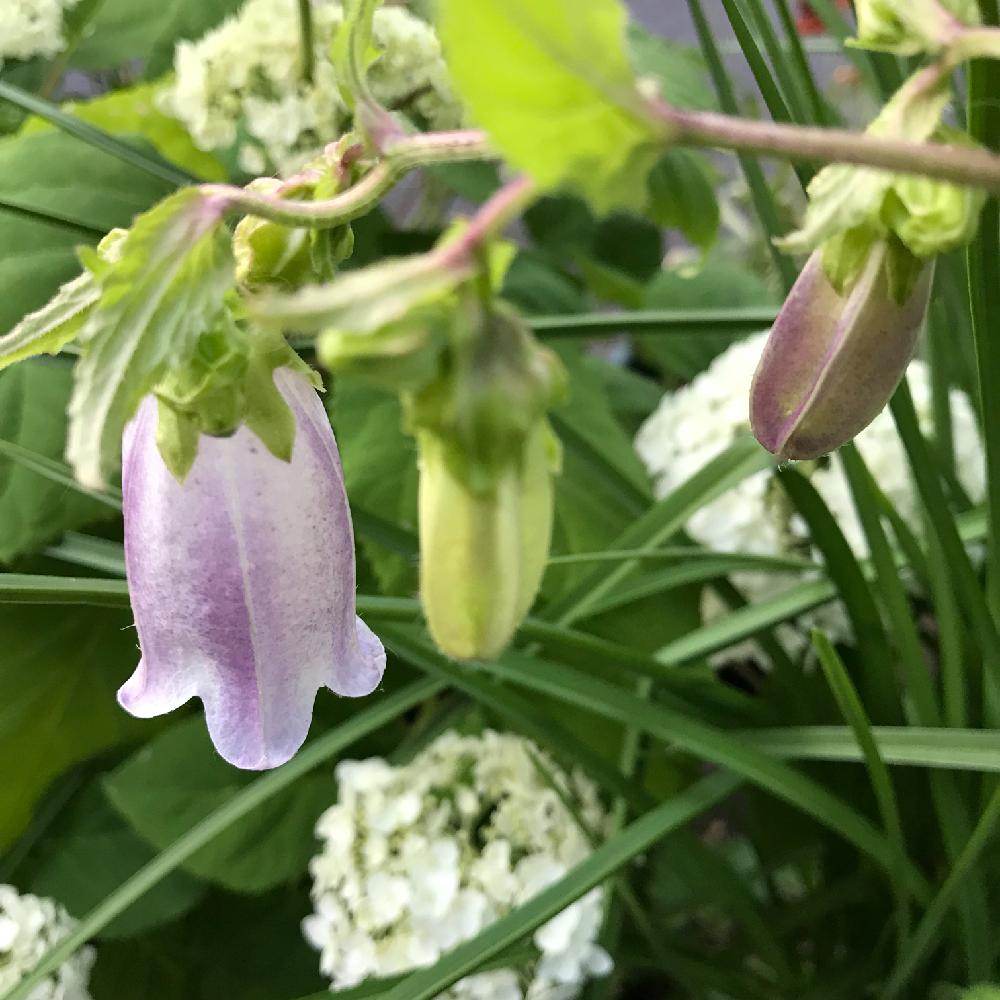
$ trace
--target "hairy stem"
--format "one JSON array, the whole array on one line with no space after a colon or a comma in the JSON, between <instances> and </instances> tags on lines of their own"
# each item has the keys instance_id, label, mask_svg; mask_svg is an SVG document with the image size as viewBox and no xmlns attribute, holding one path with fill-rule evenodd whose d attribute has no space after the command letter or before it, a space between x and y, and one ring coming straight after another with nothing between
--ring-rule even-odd
<instances>
[{"instance_id":1,"label":"hairy stem","mask_svg":"<svg viewBox=\"0 0 1000 1000\"><path fill-rule=\"evenodd\" d=\"M201 186L206 195L219 197L225 200L227 210L255 216L290 226L335 227L366 213L404 174L420 166L437 163L482 159L491 157L485 134L477 129L450 132L430 133L407 138L391 146L377 165L357 183L347 190L329 199L309 202L283 199L227 185L211 184Z\"/></svg>"},{"instance_id":2,"label":"hairy stem","mask_svg":"<svg viewBox=\"0 0 1000 1000\"><path fill-rule=\"evenodd\" d=\"M671 140L679 145L716 148L760 154L786 160L845 163L928 177L981 188L1000 194L1000 156L978 149L938 143L919 143L838 129L791 126L706 112L685 111L657 102L654 106L656 114L672 131Z\"/></svg>"}]
</instances>

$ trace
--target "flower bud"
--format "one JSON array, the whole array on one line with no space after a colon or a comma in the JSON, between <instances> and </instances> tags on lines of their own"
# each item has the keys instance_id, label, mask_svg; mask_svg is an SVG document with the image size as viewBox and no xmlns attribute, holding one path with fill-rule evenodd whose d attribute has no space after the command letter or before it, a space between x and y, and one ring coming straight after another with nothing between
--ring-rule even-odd
<instances>
[{"instance_id":1,"label":"flower bud","mask_svg":"<svg viewBox=\"0 0 1000 1000\"><path fill-rule=\"evenodd\" d=\"M525 439L521 453L504 466L489 489L475 489L460 449L443 437L425 431L417 435L420 461L419 522L421 542L420 587L425 616L433 639L446 654L463 659L496 657L506 647L534 600L544 572L550 544L554 498L553 475L558 464L558 444L545 420L540 418Z\"/></svg>"},{"instance_id":2,"label":"flower bud","mask_svg":"<svg viewBox=\"0 0 1000 1000\"><path fill-rule=\"evenodd\" d=\"M119 702L132 714L145 719L174 710L195 696L203 701L210 736L222 757L240 768L263 769L283 764L296 752L308 732L315 695L321 686L350 697L369 694L381 680L386 658L380 642L355 615L355 573L352 525L336 443L320 400L304 374L280 366L273 373L273 384L295 419L294 443L288 463L274 456L246 425L226 439L202 437L190 472L182 485L166 465L156 445L157 403L147 396L125 432L123 474L126 567L142 658L135 672L119 691Z\"/></svg>"},{"instance_id":3,"label":"flower bud","mask_svg":"<svg viewBox=\"0 0 1000 1000\"><path fill-rule=\"evenodd\" d=\"M855 45L873 50L886 51L902 56L936 52L947 45L961 27L979 24L981 18L976 0L856 0L856 14L858 29Z\"/></svg>"},{"instance_id":4,"label":"flower bud","mask_svg":"<svg viewBox=\"0 0 1000 1000\"><path fill-rule=\"evenodd\" d=\"M865 428L884 407L901 378L912 355L926 313L934 265L917 261L901 247L878 241L873 248L857 280L840 294L825 276L820 251L813 253L792 289L772 329L751 386L750 415L754 434L765 448L782 459L813 459L837 448Z\"/></svg>"}]
</instances>

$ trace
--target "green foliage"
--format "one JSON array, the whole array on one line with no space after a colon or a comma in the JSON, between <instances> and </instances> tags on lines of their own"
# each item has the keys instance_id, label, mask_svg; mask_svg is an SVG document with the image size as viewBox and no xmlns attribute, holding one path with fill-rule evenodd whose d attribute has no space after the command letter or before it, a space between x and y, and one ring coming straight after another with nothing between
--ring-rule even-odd
<instances>
[{"instance_id":1,"label":"green foliage","mask_svg":"<svg viewBox=\"0 0 1000 1000\"><path fill-rule=\"evenodd\" d=\"M30 886L32 892L56 898L74 915L82 915L99 905L105 897L153 857L153 850L135 834L109 805L99 785L91 783L75 800L60 818L59 826L45 838L39 863ZM130 938L182 916L199 903L206 891L198 881L182 872L175 872L137 901L104 929L101 936L107 939Z\"/></svg>"},{"instance_id":2,"label":"green foliage","mask_svg":"<svg viewBox=\"0 0 1000 1000\"><path fill-rule=\"evenodd\" d=\"M216 157L199 149L181 124L158 108L157 99L164 88L163 80L136 85L107 93L89 100L68 102L62 106L63 110L74 117L118 136L140 137L165 159L190 172L199 179L208 181L225 180L225 169ZM19 131L21 136L52 129L52 125L40 118L30 118Z\"/></svg>"},{"instance_id":3,"label":"green foliage","mask_svg":"<svg viewBox=\"0 0 1000 1000\"><path fill-rule=\"evenodd\" d=\"M0 457L0 563L10 562L16 556L34 551L60 534L108 516L110 508L96 500L69 489L62 483L49 479L9 458ZM71 367L66 363L35 360L22 363L0 374L0 439L52 460L61 459L65 443L65 410L71 390Z\"/></svg>"},{"instance_id":4,"label":"green foliage","mask_svg":"<svg viewBox=\"0 0 1000 1000\"><path fill-rule=\"evenodd\" d=\"M658 129L643 115L625 42L626 10L615 0L587 0L582 5L563 0L543 5L519 1L487 0L475 4L449 0L441 4L438 25L452 77L475 118L510 162L533 176L544 187L572 186L581 192L600 214L614 207L641 207L646 175L654 160Z\"/></svg>"},{"instance_id":5,"label":"green foliage","mask_svg":"<svg viewBox=\"0 0 1000 1000\"><path fill-rule=\"evenodd\" d=\"M115 226L129 225L133 217L170 191L168 185L115 160L72 137L56 131L0 139L0 199L39 210L44 215L51 212L81 222L91 229L93 242ZM30 312L44 305L63 284L81 271L74 249L81 239L81 232L4 213L0 217L0 281L6 291L0 304L0 330L9 330ZM78 184L80 178L87 178L87 184Z\"/></svg>"},{"instance_id":6,"label":"green foliage","mask_svg":"<svg viewBox=\"0 0 1000 1000\"><path fill-rule=\"evenodd\" d=\"M200 717L179 721L105 778L105 790L113 806L152 847L160 851L249 784L253 776L233 769L215 754ZM192 873L227 888L243 892L258 892L299 878L314 848L313 827L321 811L332 802L332 786L328 778L320 777L300 782L245 817L243 822L188 859L184 866Z\"/></svg>"},{"instance_id":7,"label":"green foliage","mask_svg":"<svg viewBox=\"0 0 1000 1000\"><path fill-rule=\"evenodd\" d=\"M116 704L115 691L134 668L138 656L129 616L116 611L64 608L57 613L45 608L0 608L0 643L6 651L0 663L0 767L6 779L0 786L0 846L7 845L22 831L34 807L50 782L66 769L101 752L139 738L149 727L125 715Z\"/></svg>"},{"instance_id":8,"label":"green foliage","mask_svg":"<svg viewBox=\"0 0 1000 1000\"><path fill-rule=\"evenodd\" d=\"M174 3L164 4L154 0L102 0L85 36L72 54L71 66L88 71L113 69L124 65L140 54L144 58L146 76L155 78L169 69L173 61L174 46L180 40L197 38L240 8L240 0L178 0Z\"/></svg>"}]
</instances>

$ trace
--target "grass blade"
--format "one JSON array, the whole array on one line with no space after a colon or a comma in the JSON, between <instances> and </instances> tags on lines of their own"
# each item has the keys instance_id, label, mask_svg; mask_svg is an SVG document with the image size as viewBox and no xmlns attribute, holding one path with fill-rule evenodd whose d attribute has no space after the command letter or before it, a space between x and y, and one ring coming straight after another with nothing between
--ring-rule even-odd
<instances>
[{"instance_id":1,"label":"grass blade","mask_svg":"<svg viewBox=\"0 0 1000 1000\"><path fill-rule=\"evenodd\" d=\"M48 121L63 131L128 164L175 187L198 183L200 179L170 163L158 155L148 153L64 111L56 105L5 81L0 81L0 98Z\"/></svg>"}]
</instances>

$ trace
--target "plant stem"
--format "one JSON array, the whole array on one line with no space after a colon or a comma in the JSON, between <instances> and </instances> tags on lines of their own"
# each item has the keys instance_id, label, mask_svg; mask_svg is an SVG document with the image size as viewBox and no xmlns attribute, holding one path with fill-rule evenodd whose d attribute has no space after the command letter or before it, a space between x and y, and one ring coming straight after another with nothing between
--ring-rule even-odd
<instances>
[{"instance_id":1,"label":"plant stem","mask_svg":"<svg viewBox=\"0 0 1000 1000\"><path fill-rule=\"evenodd\" d=\"M711 112L684 111L659 102L653 105L656 115L674 131L671 139L680 145L718 148L766 155L781 159L845 163L928 177L983 188L995 194L1000 192L1000 156L978 149L935 143L918 143L837 129L803 127L739 118Z\"/></svg>"},{"instance_id":2,"label":"plant stem","mask_svg":"<svg viewBox=\"0 0 1000 1000\"><path fill-rule=\"evenodd\" d=\"M314 80L315 61L313 19L312 15L311 0L298 0L299 25L300 29L300 43L302 63L301 69L303 83L312 84Z\"/></svg>"},{"instance_id":3,"label":"plant stem","mask_svg":"<svg viewBox=\"0 0 1000 1000\"><path fill-rule=\"evenodd\" d=\"M524 211L527 206L537 197L539 192L537 184L527 176L521 176L509 182L494 193L475 214L467 226L455 240L441 248L440 254L445 262L450 263L463 260L491 237L495 235Z\"/></svg>"},{"instance_id":4,"label":"plant stem","mask_svg":"<svg viewBox=\"0 0 1000 1000\"><path fill-rule=\"evenodd\" d=\"M421 165L491 158L485 134L477 129L418 135L402 140L390 147L377 165L357 183L345 191L329 199L317 201L286 200L228 185L216 184L203 185L202 190L209 196L217 196L225 200L227 210L252 215L285 225L327 228L338 226L367 212L403 175Z\"/></svg>"}]
</instances>

